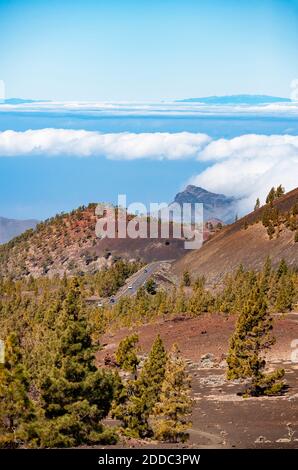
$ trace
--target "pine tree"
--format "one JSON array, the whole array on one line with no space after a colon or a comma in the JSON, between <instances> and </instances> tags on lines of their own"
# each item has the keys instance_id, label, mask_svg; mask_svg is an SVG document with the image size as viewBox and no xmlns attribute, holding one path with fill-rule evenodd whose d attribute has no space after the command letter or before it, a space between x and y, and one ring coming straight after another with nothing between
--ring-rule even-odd
<instances>
[{"instance_id":1,"label":"pine tree","mask_svg":"<svg viewBox=\"0 0 298 470\"><path fill-rule=\"evenodd\" d=\"M285 188L280 184L276 189L275 193L275 197L278 198L282 196L285 192Z\"/></svg>"},{"instance_id":2,"label":"pine tree","mask_svg":"<svg viewBox=\"0 0 298 470\"><path fill-rule=\"evenodd\" d=\"M264 374L264 370L266 363L262 354L274 344L275 339L272 335L272 320L267 311L264 293L258 286L254 287L241 313L238 318L235 331L231 339L229 354L227 360L228 368L227 377L229 380L238 379L250 379L251 385L245 392L252 395L273 394L281 392L284 386L283 382L278 382L284 375L284 370L278 370L271 374Z\"/></svg>"},{"instance_id":3,"label":"pine tree","mask_svg":"<svg viewBox=\"0 0 298 470\"><path fill-rule=\"evenodd\" d=\"M188 287L191 285L191 279L190 275L188 271L185 271L183 274L183 286Z\"/></svg>"},{"instance_id":4,"label":"pine tree","mask_svg":"<svg viewBox=\"0 0 298 470\"><path fill-rule=\"evenodd\" d=\"M72 281L63 304L62 311L57 321L57 331L59 335L56 346L56 352L52 368L47 377L42 380L41 387L41 395L45 421L40 425L40 446L45 447L59 447L74 446L86 443L104 442L115 437L106 434L100 422L109 412L114 392L114 378L112 374L98 370L94 363L94 354L91 339L83 312L79 282L75 277Z\"/></svg>"},{"instance_id":5,"label":"pine tree","mask_svg":"<svg viewBox=\"0 0 298 470\"><path fill-rule=\"evenodd\" d=\"M205 290L205 277L198 277L195 282L193 286L193 293L189 300L188 305L188 312L196 315L205 312L207 312L212 302L212 297L209 291Z\"/></svg>"},{"instance_id":6,"label":"pine tree","mask_svg":"<svg viewBox=\"0 0 298 470\"><path fill-rule=\"evenodd\" d=\"M186 371L186 366L179 353L177 346L174 346L169 356L166 367L164 381L161 390L160 398L153 409L152 418L152 427L155 439L172 442L185 442L188 437L187 430L191 427L190 416L192 407L190 377Z\"/></svg>"},{"instance_id":7,"label":"pine tree","mask_svg":"<svg viewBox=\"0 0 298 470\"><path fill-rule=\"evenodd\" d=\"M279 280L282 276L287 274L288 272L288 267L286 262L284 258L280 260L280 262L278 267L276 273L277 280Z\"/></svg>"},{"instance_id":8,"label":"pine tree","mask_svg":"<svg viewBox=\"0 0 298 470\"><path fill-rule=\"evenodd\" d=\"M184 313L187 311L187 301L182 284L179 288L178 293L177 293L174 305L174 311L179 314Z\"/></svg>"},{"instance_id":9,"label":"pine tree","mask_svg":"<svg viewBox=\"0 0 298 470\"><path fill-rule=\"evenodd\" d=\"M275 311L283 313L292 310L294 302L295 294L295 289L294 284L292 280L291 275L283 274L280 278L278 282L277 289L277 295L275 303Z\"/></svg>"},{"instance_id":10,"label":"pine tree","mask_svg":"<svg viewBox=\"0 0 298 470\"><path fill-rule=\"evenodd\" d=\"M274 234L275 234L275 230L274 226L271 221L270 221L267 228L267 233L269 237L270 241L272 239Z\"/></svg>"},{"instance_id":11,"label":"pine tree","mask_svg":"<svg viewBox=\"0 0 298 470\"><path fill-rule=\"evenodd\" d=\"M257 197L256 202L254 207L254 211L258 210L260 207L260 199L258 198Z\"/></svg>"},{"instance_id":12,"label":"pine tree","mask_svg":"<svg viewBox=\"0 0 298 470\"><path fill-rule=\"evenodd\" d=\"M128 435L136 437L144 437L152 435L148 420L153 407L159 398L162 385L164 379L167 356L162 340L158 334L153 344L149 355L144 364L139 376L136 380L127 383L115 404L113 412L113 416L121 420Z\"/></svg>"},{"instance_id":13,"label":"pine tree","mask_svg":"<svg viewBox=\"0 0 298 470\"><path fill-rule=\"evenodd\" d=\"M231 275L227 275L224 280L224 286L225 286L223 290L219 295L217 300L217 304L220 312L226 313L230 313L233 308L235 304L235 299L234 280Z\"/></svg>"},{"instance_id":14,"label":"pine tree","mask_svg":"<svg viewBox=\"0 0 298 470\"><path fill-rule=\"evenodd\" d=\"M139 361L136 351L136 345L139 339L137 334L132 334L121 341L115 354L116 360L119 367L128 372L131 372L136 377L136 373Z\"/></svg>"},{"instance_id":15,"label":"pine tree","mask_svg":"<svg viewBox=\"0 0 298 470\"><path fill-rule=\"evenodd\" d=\"M165 368L167 360L167 354L162 340L159 334L155 340L152 346L151 350L147 359L145 362L138 379L138 386L142 394L145 398L147 408L151 410L153 406L159 397L161 388L165 373Z\"/></svg>"},{"instance_id":16,"label":"pine tree","mask_svg":"<svg viewBox=\"0 0 298 470\"><path fill-rule=\"evenodd\" d=\"M22 356L18 336L13 333L7 339L5 346L5 360L4 364L0 364L0 447L17 447L20 443L25 442L29 439L26 427L34 418L34 410L28 394L29 390L29 383L27 375L22 363Z\"/></svg>"},{"instance_id":17,"label":"pine tree","mask_svg":"<svg viewBox=\"0 0 298 470\"><path fill-rule=\"evenodd\" d=\"M264 227L268 227L269 224L271 220L271 212L270 208L271 207L265 206L262 212L262 225L263 223Z\"/></svg>"},{"instance_id":18,"label":"pine tree","mask_svg":"<svg viewBox=\"0 0 298 470\"><path fill-rule=\"evenodd\" d=\"M271 258L268 256L265 261L262 272L261 271L260 278L260 285L261 295L267 296L270 286L270 280L272 272L272 265Z\"/></svg>"},{"instance_id":19,"label":"pine tree","mask_svg":"<svg viewBox=\"0 0 298 470\"><path fill-rule=\"evenodd\" d=\"M157 287L155 282L152 278L148 280L145 285L145 288L148 294L153 295L157 294L156 293L156 287Z\"/></svg>"},{"instance_id":20,"label":"pine tree","mask_svg":"<svg viewBox=\"0 0 298 470\"><path fill-rule=\"evenodd\" d=\"M272 205L273 202L276 196L276 191L274 187L272 187L268 194L266 198L266 204L268 204Z\"/></svg>"}]
</instances>

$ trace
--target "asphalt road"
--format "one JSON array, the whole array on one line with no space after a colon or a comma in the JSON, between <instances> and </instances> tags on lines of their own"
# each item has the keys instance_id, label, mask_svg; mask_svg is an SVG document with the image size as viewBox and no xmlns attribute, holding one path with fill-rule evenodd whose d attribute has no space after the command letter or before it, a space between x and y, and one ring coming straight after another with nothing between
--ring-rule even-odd
<instances>
[{"instance_id":1,"label":"asphalt road","mask_svg":"<svg viewBox=\"0 0 298 470\"><path fill-rule=\"evenodd\" d=\"M125 284L118 292L113 298L115 304L121 297L126 296L132 296L137 292L140 287L144 286L147 281L151 278L153 274L160 270L163 264L171 261L158 261L150 263L141 269L127 280Z\"/></svg>"}]
</instances>

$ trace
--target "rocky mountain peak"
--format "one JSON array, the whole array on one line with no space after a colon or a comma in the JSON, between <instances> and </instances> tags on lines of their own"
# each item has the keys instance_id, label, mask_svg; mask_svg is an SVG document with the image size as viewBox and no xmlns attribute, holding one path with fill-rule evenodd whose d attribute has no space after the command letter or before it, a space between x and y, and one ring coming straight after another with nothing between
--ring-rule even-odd
<instances>
[{"instance_id":1,"label":"rocky mountain peak","mask_svg":"<svg viewBox=\"0 0 298 470\"><path fill-rule=\"evenodd\" d=\"M177 193L173 202L181 205L184 203L192 203L190 204L201 203L204 205L204 220L218 219L226 223L229 223L234 221L237 210L237 199L233 197L229 197L221 194L211 192L201 187L198 187L194 185L189 185L181 192Z\"/></svg>"}]
</instances>

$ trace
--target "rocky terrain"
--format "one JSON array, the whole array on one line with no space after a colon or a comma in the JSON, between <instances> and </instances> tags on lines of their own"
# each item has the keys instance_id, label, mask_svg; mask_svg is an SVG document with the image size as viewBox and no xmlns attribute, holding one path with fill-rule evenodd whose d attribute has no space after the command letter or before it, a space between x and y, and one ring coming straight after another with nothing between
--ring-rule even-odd
<instances>
[{"instance_id":1,"label":"rocky terrain","mask_svg":"<svg viewBox=\"0 0 298 470\"><path fill-rule=\"evenodd\" d=\"M140 354L145 357L158 331L168 349L173 343L177 343L182 354L187 363L192 379L192 386L194 402L192 416L193 427L190 431L190 440L182 446L198 448L298 448L298 364L294 359L293 339L298 338L298 313L291 313L283 316L275 316L273 332L277 340L267 357L268 368L284 367L286 373L285 378L289 388L284 395L272 397L244 398L236 394L243 390L240 381L228 381L225 376L226 368L225 358L229 345L229 339L233 331L236 316L205 314L195 318L181 316L140 326L133 330L139 334ZM106 356L112 357L121 339L132 333L129 329L123 328L112 333L107 334L99 339L104 348L97 354L98 365L104 365ZM128 441L122 443L118 447L167 447L167 444Z\"/></svg>"}]
</instances>

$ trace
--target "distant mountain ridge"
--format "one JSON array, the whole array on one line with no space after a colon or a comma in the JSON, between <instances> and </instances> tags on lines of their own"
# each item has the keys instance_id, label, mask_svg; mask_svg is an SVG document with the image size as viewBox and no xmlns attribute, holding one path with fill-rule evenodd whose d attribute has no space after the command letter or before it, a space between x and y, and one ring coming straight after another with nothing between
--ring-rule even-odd
<instances>
[{"instance_id":1,"label":"distant mountain ridge","mask_svg":"<svg viewBox=\"0 0 298 470\"><path fill-rule=\"evenodd\" d=\"M34 219L24 220L11 219L0 217L0 244L5 243L29 229L34 229L38 223L38 221Z\"/></svg>"},{"instance_id":2,"label":"distant mountain ridge","mask_svg":"<svg viewBox=\"0 0 298 470\"><path fill-rule=\"evenodd\" d=\"M212 96L207 97L193 98L189 98L176 101L180 102L199 103L205 104L218 105L220 104L225 105L241 104L254 105L287 102L291 102L291 99L282 97L278 97L267 95L240 94L238 95Z\"/></svg>"},{"instance_id":3,"label":"distant mountain ridge","mask_svg":"<svg viewBox=\"0 0 298 470\"><path fill-rule=\"evenodd\" d=\"M213 193L194 185L188 185L184 190L176 195L174 201L170 204L177 203L180 205L187 203L193 204L202 202L204 211L204 220L206 221L214 219L218 219L226 223L230 223L235 220L236 212L237 199L233 197L228 197L222 194Z\"/></svg>"}]
</instances>

